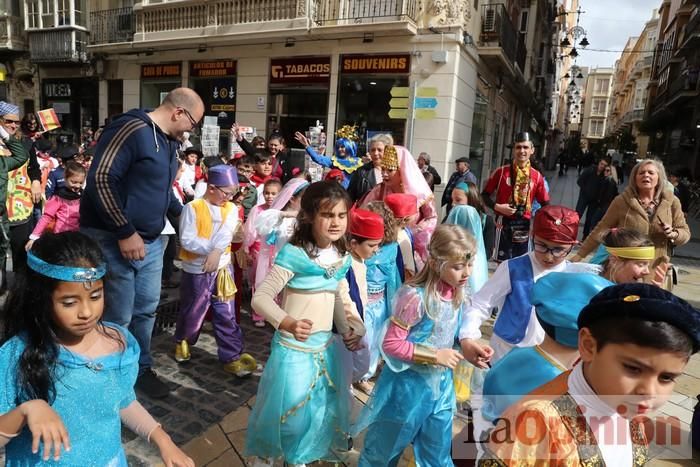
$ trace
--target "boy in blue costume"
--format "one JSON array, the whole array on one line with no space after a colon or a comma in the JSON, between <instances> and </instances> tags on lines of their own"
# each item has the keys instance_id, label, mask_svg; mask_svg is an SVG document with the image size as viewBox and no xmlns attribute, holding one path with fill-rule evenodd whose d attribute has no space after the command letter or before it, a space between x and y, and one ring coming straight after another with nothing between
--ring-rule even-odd
<instances>
[{"instance_id":1,"label":"boy in blue costume","mask_svg":"<svg viewBox=\"0 0 700 467\"><path fill-rule=\"evenodd\" d=\"M613 283L598 275L589 273L551 273L536 282L532 294L532 302L536 309L537 318L546 333L542 344L531 347L516 347L494 365L486 374L483 387L484 403L482 414L486 420L491 421L499 417L505 409L533 390L571 368L578 357L578 332L577 321L580 311L590 300L596 294Z\"/></svg>"},{"instance_id":2,"label":"boy in blue costume","mask_svg":"<svg viewBox=\"0 0 700 467\"><path fill-rule=\"evenodd\" d=\"M657 433L661 419L652 424L648 415L657 412L672 395L676 380L683 374L690 358L700 347L700 313L685 301L658 287L648 284L632 283L611 286L598 293L578 316L578 349L582 360L572 369L561 374L506 410L489 436L487 457L479 462L481 466L642 466L648 461L649 434L659 448L682 447L673 435L663 440ZM538 432L534 437L526 435L534 429Z\"/></svg>"}]
</instances>

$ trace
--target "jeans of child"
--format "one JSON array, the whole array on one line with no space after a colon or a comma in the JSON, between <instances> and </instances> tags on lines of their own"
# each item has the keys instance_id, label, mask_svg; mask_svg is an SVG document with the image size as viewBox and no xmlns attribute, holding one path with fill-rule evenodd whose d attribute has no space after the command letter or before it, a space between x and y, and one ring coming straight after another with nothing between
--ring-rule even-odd
<instances>
[{"instance_id":1,"label":"jeans of child","mask_svg":"<svg viewBox=\"0 0 700 467\"><path fill-rule=\"evenodd\" d=\"M82 231L96 241L101 248L107 262L108 273L105 284L105 308L103 319L128 328L138 342L141 352L139 362L141 371L152 366L152 359L150 351L151 337L155 323L156 311L160 298L162 269L163 265L163 240L161 235L150 243L145 243L145 258L140 261L131 261L124 259L120 251L117 236L107 231L85 227Z\"/></svg>"}]
</instances>

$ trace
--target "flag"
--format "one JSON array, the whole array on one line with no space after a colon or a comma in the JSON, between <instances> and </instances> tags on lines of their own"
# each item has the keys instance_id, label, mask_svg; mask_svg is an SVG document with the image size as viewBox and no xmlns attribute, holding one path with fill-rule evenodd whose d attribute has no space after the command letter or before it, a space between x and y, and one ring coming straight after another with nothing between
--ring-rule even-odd
<instances>
[{"instance_id":1,"label":"flag","mask_svg":"<svg viewBox=\"0 0 700 467\"><path fill-rule=\"evenodd\" d=\"M43 131L50 131L61 127L61 125L57 115L54 109L52 108L38 111L37 114L40 123L42 127Z\"/></svg>"}]
</instances>

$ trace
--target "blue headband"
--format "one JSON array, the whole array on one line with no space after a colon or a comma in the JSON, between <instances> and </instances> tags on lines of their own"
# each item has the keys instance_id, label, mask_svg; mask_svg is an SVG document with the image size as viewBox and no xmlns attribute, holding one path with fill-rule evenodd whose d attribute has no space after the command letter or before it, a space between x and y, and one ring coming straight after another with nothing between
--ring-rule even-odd
<instances>
[{"instance_id":1,"label":"blue headband","mask_svg":"<svg viewBox=\"0 0 700 467\"><path fill-rule=\"evenodd\" d=\"M73 282L92 282L102 278L106 273L106 267L104 263L96 267L88 268L74 267L50 264L37 257L31 251L27 253L27 264L29 268L41 275L62 281Z\"/></svg>"},{"instance_id":2,"label":"blue headband","mask_svg":"<svg viewBox=\"0 0 700 467\"><path fill-rule=\"evenodd\" d=\"M460 182L455 185L454 189L458 189L466 192L467 194L469 191L469 186L464 182Z\"/></svg>"}]
</instances>

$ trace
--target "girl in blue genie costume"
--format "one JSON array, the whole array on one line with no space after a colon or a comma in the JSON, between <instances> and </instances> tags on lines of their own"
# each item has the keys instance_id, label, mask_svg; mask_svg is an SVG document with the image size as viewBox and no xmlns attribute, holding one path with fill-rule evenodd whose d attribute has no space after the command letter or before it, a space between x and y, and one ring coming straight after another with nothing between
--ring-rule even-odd
<instances>
[{"instance_id":1,"label":"girl in blue genie costume","mask_svg":"<svg viewBox=\"0 0 700 467\"><path fill-rule=\"evenodd\" d=\"M271 352L259 385L255 405L249 419L246 442L246 455L258 457L253 465L272 465L274 458L282 458L291 466L299 467L318 460L338 461L334 451L346 450L349 427L349 399L346 392L350 382L345 380L338 347L331 331L334 323L348 350L357 350L365 328L350 299L346 277L351 262L345 234L347 227L350 200L345 190L335 182L317 182L309 186L302 197L298 220L290 242L279 251L274 265L253 296L251 307L276 328L271 345ZM281 306L274 300L282 292Z\"/></svg>"},{"instance_id":2,"label":"girl in blue genie costume","mask_svg":"<svg viewBox=\"0 0 700 467\"><path fill-rule=\"evenodd\" d=\"M359 467L396 466L405 448L412 443L417 466L451 466L452 422L456 404L452 370L464 356L453 347L468 300L466 290L475 251L475 241L462 227L454 225L441 225L436 228L429 246L429 259L419 274L399 290L395 299L390 323L382 344L382 351L386 363L370 399L360 415L352 433L356 434L367 428L364 447L359 460Z\"/></svg>"}]
</instances>

